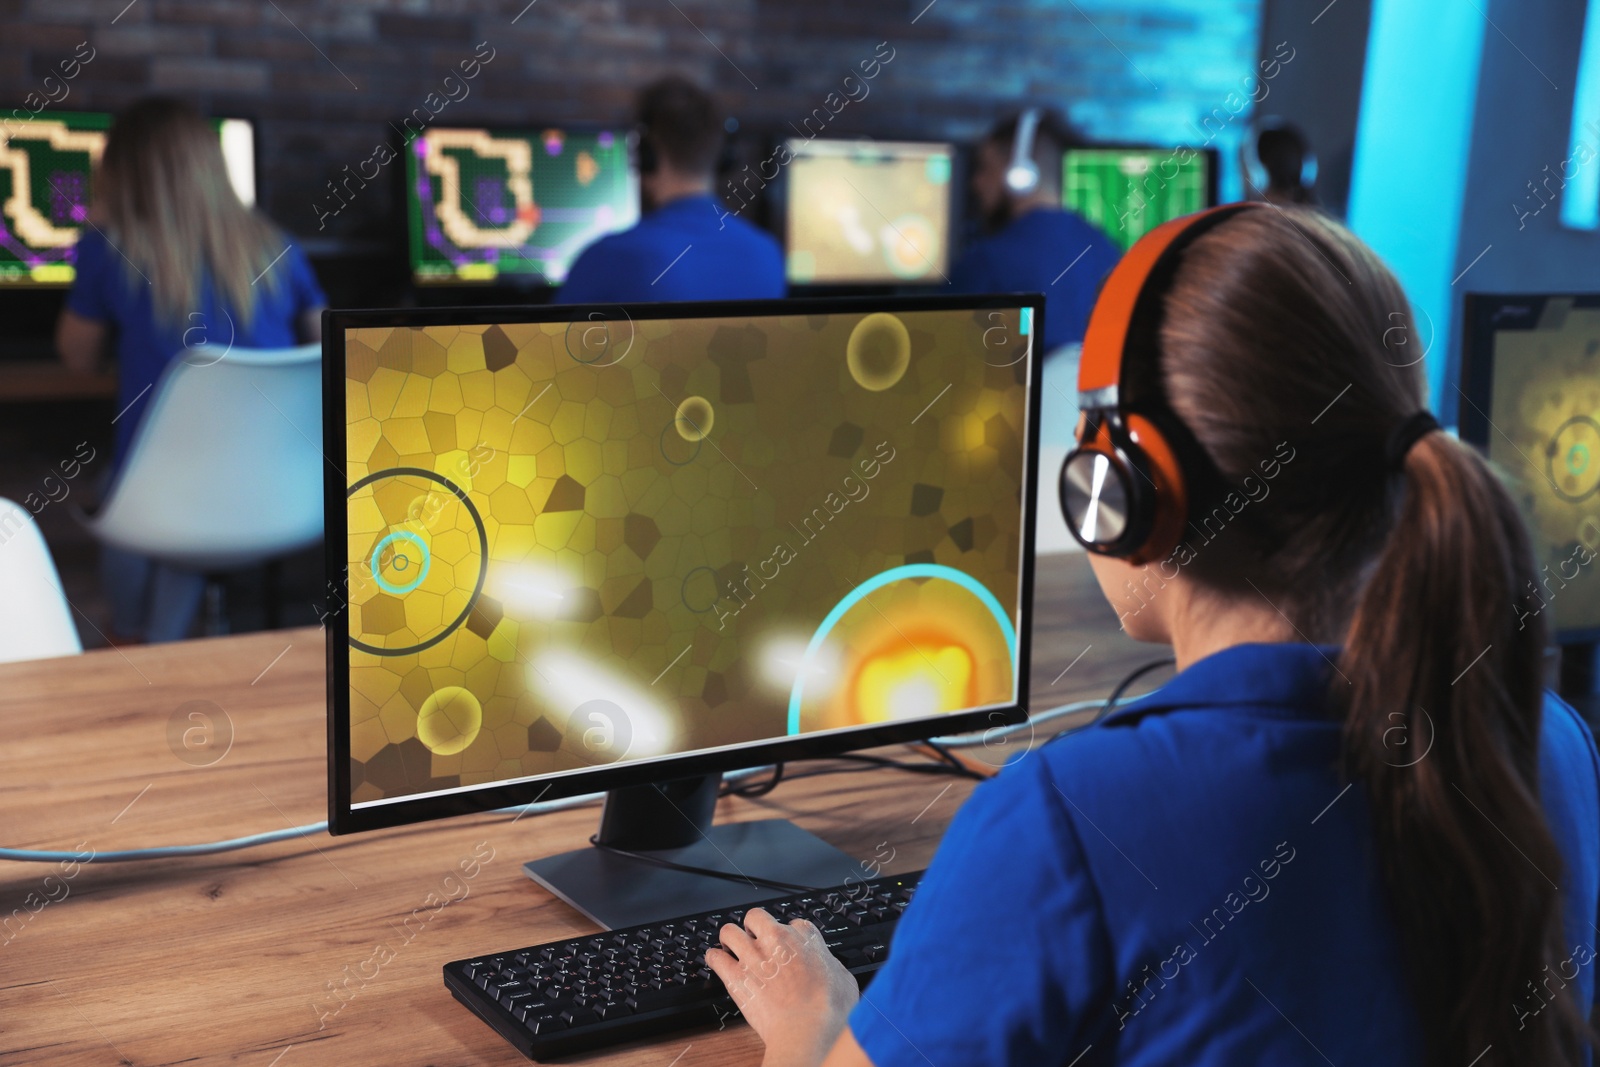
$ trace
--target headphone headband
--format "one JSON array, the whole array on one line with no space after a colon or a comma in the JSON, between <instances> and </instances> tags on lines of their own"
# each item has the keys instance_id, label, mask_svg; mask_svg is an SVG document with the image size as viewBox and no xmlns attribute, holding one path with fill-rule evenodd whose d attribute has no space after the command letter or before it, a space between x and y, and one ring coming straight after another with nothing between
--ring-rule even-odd
<instances>
[{"instance_id":1,"label":"headphone headband","mask_svg":"<svg viewBox=\"0 0 1600 1067\"><path fill-rule=\"evenodd\" d=\"M1117 408L1132 398L1125 396L1126 371L1133 359L1145 359L1148 367L1157 353L1163 300L1176 272L1179 252L1206 231L1242 211L1262 206L1254 203L1236 203L1216 207L1163 223L1138 240L1109 274L1094 307L1081 349L1078 391L1081 410Z\"/></svg>"},{"instance_id":2,"label":"headphone headband","mask_svg":"<svg viewBox=\"0 0 1600 1067\"><path fill-rule=\"evenodd\" d=\"M1157 365L1164 299L1178 270L1180 252L1198 237L1235 214L1265 206L1241 202L1165 222L1141 238L1110 273L1093 310L1080 355L1078 403L1085 417L1078 446L1064 460L1058 484L1063 512L1073 536L1090 550L1141 565L1161 558L1179 545L1192 502L1213 497L1223 478L1206 452L1166 401ZM1143 376L1129 377L1134 368L1148 371Z\"/></svg>"},{"instance_id":3,"label":"headphone headband","mask_svg":"<svg viewBox=\"0 0 1600 1067\"><path fill-rule=\"evenodd\" d=\"M1013 140L1012 156L1005 177L1007 187L1016 193L1025 194L1033 192L1039 186L1040 176L1037 164L1033 158L1034 145L1042 117L1041 108L1029 107L1019 117Z\"/></svg>"}]
</instances>

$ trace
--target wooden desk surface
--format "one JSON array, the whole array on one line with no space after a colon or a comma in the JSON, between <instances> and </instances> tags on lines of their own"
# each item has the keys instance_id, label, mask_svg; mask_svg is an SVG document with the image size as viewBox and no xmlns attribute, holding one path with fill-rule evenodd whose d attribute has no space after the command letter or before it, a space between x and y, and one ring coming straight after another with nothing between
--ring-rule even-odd
<instances>
[{"instance_id":1,"label":"wooden desk surface","mask_svg":"<svg viewBox=\"0 0 1600 1067\"><path fill-rule=\"evenodd\" d=\"M526 1062L447 993L439 969L451 959L591 932L591 924L522 875L522 861L578 846L594 829L599 808L592 806L537 817L481 816L338 838L322 835L216 856L60 869L59 865L0 863L0 1064L235 1064L249 1066L511 1064ZM319 821L326 817L323 634L307 628L0 666L0 801L6 846L87 851L209 841ZM868 857L884 841L896 850L890 872L922 868L971 785L963 780L916 777L888 770L796 779L762 800L724 799L718 820L788 817L851 854ZM1128 669L1161 653L1128 641L1094 588L1083 557L1046 557L1040 573L1034 673L1037 708L1105 694ZM760 1045L747 1027L691 1031L582 1058L580 1062L687 1067L759 1063ZM209 701L225 712L232 744L209 766L193 766L177 757L168 724L189 701ZM459 865L488 856L469 880ZM429 898L458 900L432 911ZM375 966L379 945L394 956Z\"/></svg>"},{"instance_id":2,"label":"wooden desk surface","mask_svg":"<svg viewBox=\"0 0 1600 1067\"><path fill-rule=\"evenodd\" d=\"M0 403L72 400L109 399L116 396L117 380L115 373L99 372L88 374L75 374L56 361L28 361L0 362Z\"/></svg>"}]
</instances>

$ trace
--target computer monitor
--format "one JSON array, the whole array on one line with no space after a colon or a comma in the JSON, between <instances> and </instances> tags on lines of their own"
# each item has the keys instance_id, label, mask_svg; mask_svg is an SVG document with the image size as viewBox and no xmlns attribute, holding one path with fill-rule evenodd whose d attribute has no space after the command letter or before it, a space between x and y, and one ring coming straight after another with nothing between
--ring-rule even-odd
<instances>
[{"instance_id":1,"label":"computer monitor","mask_svg":"<svg viewBox=\"0 0 1600 1067\"><path fill-rule=\"evenodd\" d=\"M1490 460L1507 475L1531 534L1540 575L1536 589L1523 591L1515 606L1518 616L1542 615L1547 626L1564 644L1600 640L1600 527L1600 294L1466 294L1459 429L1461 439L1484 448Z\"/></svg>"},{"instance_id":2,"label":"computer monitor","mask_svg":"<svg viewBox=\"0 0 1600 1067\"><path fill-rule=\"evenodd\" d=\"M1069 148L1063 156L1062 203L1095 225L1125 251L1150 230L1164 222L1212 206L1216 201L1216 153L1210 148L1093 145Z\"/></svg>"},{"instance_id":3,"label":"computer monitor","mask_svg":"<svg viewBox=\"0 0 1600 1067\"><path fill-rule=\"evenodd\" d=\"M848 858L785 822L709 825L721 771L1022 722L1026 710L1038 412L1040 296L755 301L605 308L545 307L328 312L324 317L327 564L339 608L329 619L330 830L339 834L609 789L600 843L634 850L684 846L699 866L728 864L793 884L840 884L854 867ZM737 903L751 886L684 876L591 848L530 864L531 874L604 925Z\"/></svg>"},{"instance_id":4,"label":"computer monitor","mask_svg":"<svg viewBox=\"0 0 1600 1067\"><path fill-rule=\"evenodd\" d=\"M785 221L788 281L797 285L854 284L943 284L949 268L952 225L953 145L943 143L793 139L785 143L788 155Z\"/></svg>"},{"instance_id":5,"label":"computer monitor","mask_svg":"<svg viewBox=\"0 0 1600 1067\"><path fill-rule=\"evenodd\" d=\"M541 285L561 283L577 255L594 240L632 225L639 216L638 181L625 131L553 128L503 129L431 127L409 141L406 151L406 202L412 275L417 284L490 283Z\"/></svg>"},{"instance_id":6,"label":"computer monitor","mask_svg":"<svg viewBox=\"0 0 1600 1067\"><path fill-rule=\"evenodd\" d=\"M32 116L0 119L0 285L67 286L73 281L75 245L86 220L94 172L114 116L106 113L51 111ZM254 130L250 121L236 118L210 119L218 134L229 178L241 201L254 205L256 184Z\"/></svg>"}]
</instances>

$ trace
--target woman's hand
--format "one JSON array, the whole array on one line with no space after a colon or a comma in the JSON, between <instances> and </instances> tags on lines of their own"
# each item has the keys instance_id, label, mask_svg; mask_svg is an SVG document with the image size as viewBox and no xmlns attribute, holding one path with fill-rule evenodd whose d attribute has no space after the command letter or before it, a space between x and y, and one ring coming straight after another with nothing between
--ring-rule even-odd
<instances>
[{"instance_id":1,"label":"woman's hand","mask_svg":"<svg viewBox=\"0 0 1600 1067\"><path fill-rule=\"evenodd\" d=\"M782 925L759 907L746 915L744 928L729 923L720 930L721 949L710 949L705 962L722 981L737 1007L766 1045L765 1067L814 1067L821 1064L844 1028L847 1015L859 997L857 982L826 948L820 930L804 919Z\"/></svg>"}]
</instances>

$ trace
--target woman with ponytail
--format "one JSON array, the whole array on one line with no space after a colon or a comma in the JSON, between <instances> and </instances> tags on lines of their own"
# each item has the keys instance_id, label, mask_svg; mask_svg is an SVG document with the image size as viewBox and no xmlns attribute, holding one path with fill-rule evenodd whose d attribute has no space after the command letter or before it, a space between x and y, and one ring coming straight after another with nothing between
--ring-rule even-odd
<instances>
[{"instance_id":1,"label":"woman with ponytail","mask_svg":"<svg viewBox=\"0 0 1600 1067\"><path fill-rule=\"evenodd\" d=\"M1425 411L1424 373L1404 343L1410 308L1390 271L1348 231L1314 211L1258 206L1233 212L1183 246L1159 296L1149 381L1213 475L1191 487L1180 550L1145 566L1091 554L1100 586L1132 637L1171 645L1179 674L1162 688L1056 743L1032 750L978 789L957 816L894 937L889 962L862 996L804 923L778 925L757 909L707 957L779 1065L1294 1065L1468 1067L1576 1067L1590 1062L1600 895L1600 759L1587 727L1541 683L1546 633L1517 600L1535 576L1528 536L1508 493L1480 456L1441 431Z\"/></svg>"}]
</instances>

